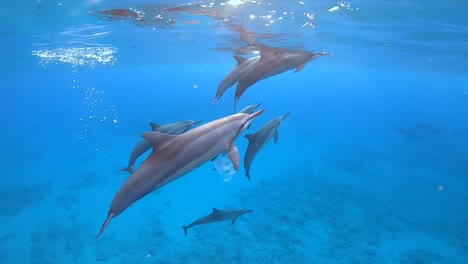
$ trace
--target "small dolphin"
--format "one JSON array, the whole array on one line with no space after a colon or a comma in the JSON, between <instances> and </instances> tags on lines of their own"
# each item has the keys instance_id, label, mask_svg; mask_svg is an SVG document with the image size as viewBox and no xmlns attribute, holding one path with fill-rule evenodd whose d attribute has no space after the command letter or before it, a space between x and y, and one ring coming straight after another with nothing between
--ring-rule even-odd
<instances>
[{"instance_id":1,"label":"small dolphin","mask_svg":"<svg viewBox=\"0 0 468 264\"><path fill-rule=\"evenodd\" d=\"M285 119L290 113L289 112L282 117L278 117L270 121L254 134L248 134L244 136L249 140L249 142L244 159L244 166L246 170L246 175L250 182L250 170L251 164L253 160L258 153L268 142L273 136L275 144L278 139L278 130L280 126Z\"/></svg>"},{"instance_id":2,"label":"small dolphin","mask_svg":"<svg viewBox=\"0 0 468 264\"><path fill-rule=\"evenodd\" d=\"M200 218L193 222L187 226L183 226L185 236L187 236L188 229L194 226L198 225L211 223L215 222L228 220L230 219L232 220L231 225L235 223L238 217L247 213L253 212L253 210L219 210L215 208L212 208L213 212L210 214Z\"/></svg>"},{"instance_id":3,"label":"small dolphin","mask_svg":"<svg viewBox=\"0 0 468 264\"><path fill-rule=\"evenodd\" d=\"M221 98L225 91L235 84L243 75L247 72L259 61L261 57L257 56L252 58L246 58L236 55L233 57L237 60L237 64L235 67L221 82L218 87L214 101L211 103L214 103Z\"/></svg>"},{"instance_id":4,"label":"small dolphin","mask_svg":"<svg viewBox=\"0 0 468 264\"><path fill-rule=\"evenodd\" d=\"M326 55L330 55L327 53L319 53L300 51L290 51L279 49L269 49L261 52L261 58L258 62L254 64L254 67L250 67L248 72L246 72L240 76L236 89L235 96L235 105L244 92L252 85L259 81L295 68L295 72L301 71L305 66L305 64L316 58Z\"/></svg>"},{"instance_id":5,"label":"small dolphin","mask_svg":"<svg viewBox=\"0 0 468 264\"><path fill-rule=\"evenodd\" d=\"M261 105L261 102L255 105L250 105L244 108L237 113L241 113L252 114L255 110L257 108ZM250 129L250 125L246 128L249 129Z\"/></svg>"},{"instance_id":6,"label":"small dolphin","mask_svg":"<svg viewBox=\"0 0 468 264\"><path fill-rule=\"evenodd\" d=\"M252 114L255 110L257 108L261 105L261 101L260 103L254 105L250 105L244 108L237 113L241 113Z\"/></svg>"},{"instance_id":7,"label":"small dolphin","mask_svg":"<svg viewBox=\"0 0 468 264\"><path fill-rule=\"evenodd\" d=\"M254 119L264 112L263 109L251 114L238 113L218 119L198 127L178 136L165 134L157 132L147 132L142 135L153 144L153 151L150 155L142 164L127 180L121 187L114 197L109 210L108 215L97 236L98 237L102 234L112 219L119 215L135 202L157 189L177 179L200 166L210 160L221 152L226 151L236 171L240 168L240 157L235 142L238 137Z\"/></svg>"},{"instance_id":8,"label":"small dolphin","mask_svg":"<svg viewBox=\"0 0 468 264\"><path fill-rule=\"evenodd\" d=\"M204 120L195 121L191 120L186 121L177 122L164 125L159 125L155 123L149 123L153 131L173 135L178 135L184 133L197 124ZM133 174L133 166L138 158L140 156L144 153L151 148L151 143L147 140L143 138L133 149L130 156L128 166L119 171L126 171Z\"/></svg>"}]
</instances>

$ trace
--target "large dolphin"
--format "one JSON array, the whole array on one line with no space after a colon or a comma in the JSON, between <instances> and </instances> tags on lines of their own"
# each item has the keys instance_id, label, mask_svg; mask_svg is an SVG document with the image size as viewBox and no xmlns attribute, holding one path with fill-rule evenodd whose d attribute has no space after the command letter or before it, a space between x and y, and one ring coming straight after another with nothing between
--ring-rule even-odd
<instances>
[{"instance_id":1,"label":"large dolphin","mask_svg":"<svg viewBox=\"0 0 468 264\"><path fill-rule=\"evenodd\" d=\"M241 77L247 72L259 61L261 57L259 56L254 57L250 58L246 58L236 55L233 57L237 60L237 64L235 67L221 82L218 87L215 98L213 102L214 103L221 98L225 91L238 82Z\"/></svg>"},{"instance_id":2,"label":"large dolphin","mask_svg":"<svg viewBox=\"0 0 468 264\"><path fill-rule=\"evenodd\" d=\"M260 60L251 67L250 67L248 72L243 73L239 78L235 94L235 105L244 92L252 85L259 81L295 68L295 72L301 71L307 63L314 59L326 55L330 55L327 53L319 53L300 51L289 51L281 49L273 49L269 48L261 52Z\"/></svg>"},{"instance_id":3,"label":"large dolphin","mask_svg":"<svg viewBox=\"0 0 468 264\"><path fill-rule=\"evenodd\" d=\"M194 126L203 121L201 120L196 121L190 120L178 122L163 125L159 125L155 123L149 123L153 131L173 135L178 135L184 133ZM147 150L151 148L151 143L147 140L143 138L133 149L130 156L128 166L119 171L126 171L133 174L133 166L136 162L137 158L147 151Z\"/></svg>"},{"instance_id":4,"label":"large dolphin","mask_svg":"<svg viewBox=\"0 0 468 264\"><path fill-rule=\"evenodd\" d=\"M246 175L250 182L250 170L251 164L253 160L258 153L268 142L273 136L275 144L278 139L278 129L285 119L289 114L289 112L282 117L278 117L270 121L254 134L248 134L244 136L249 140L249 142L244 159L244 167L246 171Z\"/></svg>"},{"instance_id":5,"label":"large dolphin","mask_svg":"<svg viewBox=\"0 0 468 264\"><path fill-rule=\"evenodd\" d=\"M153 144L153 151L150 155L142 164L127 180L121 187L114 197L109 210L108 215L100 231L97 236L101 235L108 225L111 219L119 215L135 202L155 190L175 180L205 163L220 153L226 151L233 164L235 169L238 170L240 165L240 157L235 142L238 137L254 119L264 112L263 109L251 114L239 113L221 118L198 127L178 136L165 134L157 132L147 132L142 135Z\"/></svg>"},{"instance_id":6,"label":"large dolphin","mask_svg":"<svg viewBox=\"0 0 468 264\"><path fill-rule=\"evenodd\" d=\"M238 217L247 213L253 212L253 210L219 210L215 208L212 208L213 212L210 214L200 218L196 220L187 226L183 226L185 236L187 236L188 229L194 226L198 225L211 223L220 221L231 220L231 225L235 223Z\"/></svg>"}]
</instances>

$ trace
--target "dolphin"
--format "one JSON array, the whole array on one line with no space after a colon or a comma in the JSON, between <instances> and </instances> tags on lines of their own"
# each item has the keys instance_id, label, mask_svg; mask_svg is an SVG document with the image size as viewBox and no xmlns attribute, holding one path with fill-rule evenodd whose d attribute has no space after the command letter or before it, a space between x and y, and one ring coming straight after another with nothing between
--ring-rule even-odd
<instances>
[{"instance_id":1,"label":"dolphin","mask_svg":"<svg viewBox=\"0 0 468 264\"><path fill-rule=\"evenodd\" d=\"M243 113L252 114L255 110L257 108L261 105L261 101L260 103L254 105L250 105L240 110L238 113Z\"/></svg>"},{"instance_id":2,"label":"dolphin","mask_svg":"<svg viewBox=\"0 0 468 264\"><path fill-rule=\"evenodd\" d=\"M236 55L233 57L237 60L237 64L235 67L221 82L218 87L214 101L211 103L214 103L221 98L225 91L238 82L240 78L254 66L261 58L260 56L250 58L246 58Z\"/></svg>"},{"instance_id":3,"label":"dolphin","mask_svg":"<svg viewBox=\"0 0 468 264\"><path fill-rule=\"evenodd\" d=\"M226 151L236 171L240 168L240 156L235 141L239 136L255 118L264 112L263 109L251 114L239 113L221 118L205 124L177 136L156 132L146 132L142 136L151 142L153 146L153 150L150 155L142 164L127 180L121 187L115 195L112 202L106 219L102 227L97 236L98 237L102 234L112 219L122 213L132 204L153 191L179 178L210 160L221 152Z\"/></svg>"},{"instance_id":4,"label":"dolphin","mask_svg":"<svg viewBox=\"0 0 468 264\"><path fill-rule=\"evenodd\" d=\"M235 105L244 92L251 86L259 81L287 71L295 68L294 72L298 72L302 70L309 61L325 55L330 55L327 53L319 53L300 51L289 51L281 49L271 49L271 48L261 52L260 60L252 67L250 67L248 71L241 75L238 81L235 94Z\"/></svg>"},{"instance_id":5,"label":"dolphin","mask_svg":"<svg viewBox=\"0 0 468 264\"><path fill-rule=\"evenodd\" d=\"M259 130L253 134L248 134L244 136L249 140L249 142L244 159L244 166L246 170L246 175L250 182L250 170L251 164L253 160L258 153L268 142L273 136L275 144L278 139L278 129L285 119L290 113L288 113L281 117L277 117L266 124Z\"/></svg>"},{"instance_id":6,"label":"dolphin","mask_svg":"<svg viewBox=\"0 0 468 264\"><path fill-rule=\"evenodd\" d=\"M183 226L185 236L187 236L188 229L194 226L204 224L212 223L214 222L223 221L231 219L231 225L235 223L238 217L247 213L253 212L253 210L219 210L215 208L212 208L213 212L210 214L202 217L196 220L187 226Z\"/></svg>"},{"instance_id":7,"label":"dolphin","mask_svg":"<svg viewBox=\"0 0 468 264\"><path fill-rule=\"evenodd\" d=\"M195 121L191 120L184 121L178 122L163 125L159 125L155 123L149 123L153 131L173 135L178 135L184 133L197 124L204 120ZM119 171L126 171L133 174L133 166L136 162L137 158L147 151L147 150L151 148L151 143L147 140L143 138L133 149L130 156L128 166Z\"/></svg>"},{"instance_id":8,"label":"dolphin","mask_svg":"<svg viewBox=\"0 0 468 264\"><path fill-rule=\"evenodd\" d=\"M238 113L243 113L252 114L255 110L257 108L261 105L261 101L260 103L254 105L250 105L240 110ZM250 125L246 128L249 129L250 129Z\"/></svg>"}]
</instances>

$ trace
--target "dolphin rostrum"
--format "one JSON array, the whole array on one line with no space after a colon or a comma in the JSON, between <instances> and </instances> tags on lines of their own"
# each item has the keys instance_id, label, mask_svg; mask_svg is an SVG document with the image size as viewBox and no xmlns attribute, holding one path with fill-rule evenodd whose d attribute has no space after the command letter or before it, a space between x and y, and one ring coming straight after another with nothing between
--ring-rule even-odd
<instances>
[{"instance_id":1,"label":"dolphin rostrum","mask_svg":"<svg viewBox=\"0 0 468 264\"><path fill-rule=\"evenodd\" d=\"M280 126L285 119L289 115L289 111L288 113L281 117L277 117L266 124L259 130L253 134L248 134L244 136L249 140L249 142L244 159L244 166L246 171L246 175L250 182L250 170L251 164L253 160L258 153L268 142L273 136L275 144L278 139L278 130Z\"/></svg>"},{"instance_id":2,"label":"dolphin rostrum","mask_svg":"<svg viewBox=\"0 0 468 264\"><path fill-rule=\"evenodd\" d=\"M250 58L246 58L236 55L234 57L237 61L237 65L221 82L218 87L215 98L213 102L214 103L221 98L225 91L238 82L241 77L247 72L259 61L261 57L259 56L254 57Z\"/></svg>"},{"instance_id":3,"label":"dolphin rostrum","mask_svg":"<svg viewBox=\"0 0 468 264\"><path fill-rule=\"evenodd\" d=\"M149 123L153 131L173 135L178 135L184 133L190 129L190 128L199 123L203 120L196 121L190 120L185 121L177 122L163 125L159 125L155 123ZM133 149L130 156L128 166L119 171L126 171L133 174L133 166L138 158L140 156L144 153L151 148L151 143L147 140L143 138Z\"/></svg>"},{"instance_id":4,"label":"dolphin rostrum","mask_svg":"<svg viewBox=\"0 0 468 264\"><path fill-rule=\"evenodd\" d=\"M135 202L157 189L177 179L205 163L220 153L226 151L236 171L240 166L240 157L235 142L238 137L254 119L264 112L263 109L251 114L238 113L218 119L198 127L178 136L165 134L157 132L147 132L142 135L153 144L153 151L150 155L142 164L127 180L118 191L114 197L109 210L108 215L97 237L102 234L112 219L119 215Z\"/></svg>"},{"instance_id":5,"label":"dolphin rostrum","mask_svg":"<svg viewBox=\"0 0 468 264\"><path fill-rule=\"evenodd\" d=\"M253 210L219 210L215 208L212 208L213 212L210 214L202 217L193 222L187 226L183 226L185 236L187 236L188 229L194 226L198 225L211 223L221 221L230 220L231 218L231 225L235 223L238 217L247 213L253 212Z\"/></svg>"},{"instance_id":6,"label":"dolphin rostrum","mask_svg":"<svg viewBox=\"0 0 468 264\"><path fill-rule=\"evenodd\" d=\"M330 55L327 53L319 53L300 51L291 51L280 49L267 49L261 53L260 59L254 66L249 68L249 71L240 76L236 89L235 96L235 105L246 89L259 81L295 68L295 72L301 71L305 66L305 64L312 60L321 56Z\"/></svg>"}]
</instances>

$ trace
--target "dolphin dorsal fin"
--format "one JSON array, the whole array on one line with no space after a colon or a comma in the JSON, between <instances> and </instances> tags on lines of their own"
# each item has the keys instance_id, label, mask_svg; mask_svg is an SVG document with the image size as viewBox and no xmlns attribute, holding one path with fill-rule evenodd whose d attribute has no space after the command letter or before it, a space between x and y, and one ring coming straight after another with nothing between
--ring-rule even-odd
<instances>
[{"instance_id":1,"label":"dolphin dorsal fin","mask_svg":"<svg viewBox=\"0 0 468 264\"><path fill-rule=\"evenodd\" d=\"M162 126L156 123L150 123L150 124L152 131L156 131Z\"/></svg>"},{"instance_id":2,"label":"dolphin dorsal fin","mask_svg":"<svg viewBox=\"0 0 468 264\"><path fill-rule=\"evenodd\" d=\"M235 58L238 64L238 65L242 63L247 60L247 58L237 55L232 56Z\"/></svg>"},{"instance_id":3,"label":"dolphin dorsal fin","mask_svg":"<svg viewBox=\"0 0 468 264\"><path fill-rule=\"evenodd\" d=\"M150 141L153 147L153 151L160 147L160 146L173 139L177 137L178 136L157 132L151 131L153 132L146 132L141 136L149 141Z\"/></svg>"},{"instance_id":4,"label":"dolphin dorsal fin","mask_svg":"<svg viewBox=\"0 0 468 264\"><path fill-rule=\"evenodd\" d=\"M213 214L218 213L222 212L220 210L216 208L212 208L213 212Z\"/></svg>"},{"instance_id":5,"label":"dolphin dorsal fin","mask_svg":"<svg viewBox=\"0 0 468 264\"><path fill-rule=\"evenodd\" d=\"M254 139L255 135L256 134L247 134L243 136L249 140L249 142Z\"/></svg>"}]
</instances>

